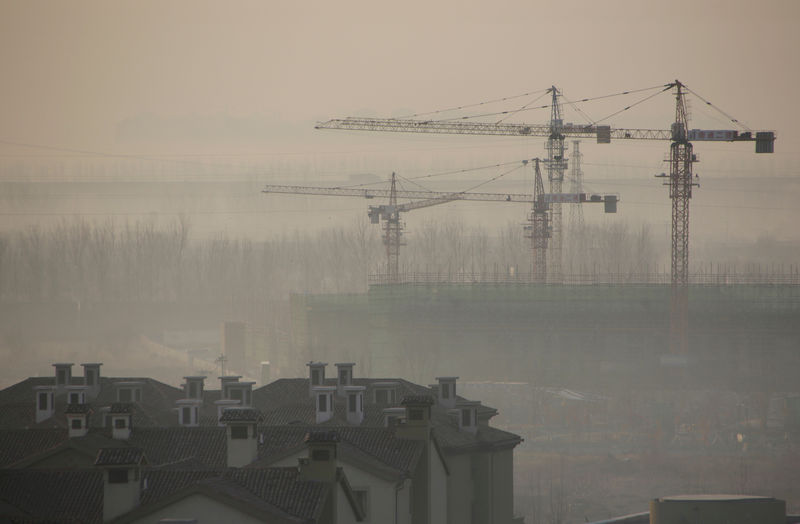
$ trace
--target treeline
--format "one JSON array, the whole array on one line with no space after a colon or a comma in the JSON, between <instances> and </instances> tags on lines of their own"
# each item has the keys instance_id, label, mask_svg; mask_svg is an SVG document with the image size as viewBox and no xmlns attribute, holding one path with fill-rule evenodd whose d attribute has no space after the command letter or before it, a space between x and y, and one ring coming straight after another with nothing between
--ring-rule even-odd
<instances>
[{"instance_id":1,"label":"treeline","mask_svg":"<svg viewBox=\"0 0 800 524\"><path fill-rule=\"evenodd\" d=\"M383 273L386 261L380 230L363 218L350 226L311 233L290 233L260 244L223 234L202 240L192 239L190 222L184 218L164 226L147 221L119 223L113 222L65 221L50 228L36 227L0 235L0 299L7 301L195 301L202 302L283 300L291 293L337 293L366 291L368 274ZM401 270L444 274L508 272L510 267L524 274L530 263L530 244L519 225L510 225L495 236L481 228L468 228L458 221L423 223L404 236L406 244L401 250ZM588 226L581 234L572 232L564 247L564 272L653 272L660 258L647 228L632 229L622 223L607 227Z\"/></svg>"}]
</instances>

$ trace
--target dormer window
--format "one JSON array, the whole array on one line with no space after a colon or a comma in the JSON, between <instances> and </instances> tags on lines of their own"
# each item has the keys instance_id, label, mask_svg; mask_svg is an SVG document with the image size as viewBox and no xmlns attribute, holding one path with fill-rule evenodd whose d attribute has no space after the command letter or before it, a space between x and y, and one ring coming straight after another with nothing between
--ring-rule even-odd
<instances>
[{"instance_id":1,"label":"dormer window","mask_svg":"<svg viewBox=\"0 0 800 524\"><path fill-rule=\"evenodd\" d=\"M38 409L42 411L44 411L48 409L48 397L50 394L46 392L39 392L38 397Z\"/></svg>"},{"instance_id":2,"label":"dormer window","mask_svg":"<svg viewBox=\"0 0 800 524\"><path fill-rule=\"evenodd\" d=\"M133 402L141 402L141 389L137 387L136 388L130 387L122 387L118 389L117 398L118 402L122 402L126 403Z\"/></svg>"},{"instance_id":3,"label":"dormer window","mask_svg":"<svg viewBox=\"0 0 800 524\"><path fill-rule=\"evenodd\" d=\"M450 385L448 384L441 384L441 398L444 399L449 399L450 397Z\"/></svg>"},{"instance_id":4,"label":"dormer window","mask_svg":"<svg viewBox=\"0 0 800 524\"><path fill-rule=\"evenodd\" d=\"M353 395L349 395L348 402L348 411L351 412L356 412L358 408L357 401L359 400L359 396L354 394Z\"/></svg>"},{"instance_id":5,"label":"dormer window","mask_svg":"<svg viewBox=\"0 0 800 524\"><path fill-rule=\"evenodd\" d=\"M461 410L461 416L462 420L461 422L463 427L469 427L473 425L472 414L472 409L466 408Z\"/></svg>"},{"instance_id":6,"label":"dormer window","mask_svg":"<svg viewBox=\"0 0 800 524\"><path fill-rule=\"evenodd\" d=\"M95 372L94 370L87 369L85 379L86 377L85 384L88 386L94 386L96 381Z\"/></svg>"},{"instance_id":7,"label":"dormer window","mask_svg":"<svg viewBox=\"0 0 800 524\"><path fill-rule=\"evenodd\" d=\"M394 404L397 402L396 395L397 382L377 382L373 384L374 390L374 402L380 404Z\"/></svg>"},{"instance_id":8,"label":"dormer window","mask_svg":"<svg viewBox=\"0 0 800 524\"><path fill-rule=\"evenodd\" d=\"M321 377L321 371L318 369L312 369L311 372L312 385L317 386L321 385L322 382Z\"/></svg>"},{"instance_id":9,"label":"dormer window","mask_svg":"<svg viewBox=\"0 0 800 524\"><path fill-rule=\"evenodd\" d=\"M128 469L120 468L114 468L108 470L108 477L109 483L128 483Z\"/></svg>"},{"instance_id":10,"label":"dormer window","mask_svg":"<svg viewBox=\"0 0 800 524\"><path fill-rule=\"evenodd\" d=\"M198 393L198 383L193 381L192 381L190 382L189 383L189 397L192 398L196 398L199 396Z\"/></svg>"},{"instance_id":11,"label":"dormer window","mask_svg":"<svg viewBox=\"0 0 800 524\"><path fill-rule=\"evenodd\" d=\"M57 370L57 385L64 385L66 384L66 380L67 374L65 369L61 368Z\"/></svg>"},{"instance_id":12,"label":"dormer window","mask_svg":"<svg viewBox=\"0 0 800 524\"><path fill-rule=\"evenodd\" d=\"M121 417L119 418L114 418L114 428L117 429L125 429L126 427L126 419Z\"/></svg>"},{"instance_id":13,"label":"dormer window","mask_svg":"<svg viewBox=\"0 0 800 524\"><path fill-rule=\"evenodd\" d=\"M82 429L82 422L80 418L73 418L71 421L71 429L78 430Z\"/></svg>"},{"instance_id":14,"label":"dormer window","mask_svg":"<svg viewBox=\"0 0 800 524\"><path fill-rule=\"evenodd\" d=\"M247 426L243 425L232 425L230 429L231 429L231 439L247 439L248 435Z\"/></svg>"},{"instance_id":15,"label":"dormer window","mask_svg":"<svg viewBox=\"0 0 800 524\"><path fill-rule=\"evenodd\" d=\"M69 403L72 404L80 404L80 394L78 393L74 393L74 392L69 394Z\"/></svg>"},{"instance_id":16,"label":"dormer window","mask_svg":"<svg viewBox=\"0 0 800 524\"><path fill-rule=\"evenodd\" d=\"M318 398L318 408L320 412L324 412L328 411L327 404L327 395L319 395Z\"/></svg>"}]
</instances>

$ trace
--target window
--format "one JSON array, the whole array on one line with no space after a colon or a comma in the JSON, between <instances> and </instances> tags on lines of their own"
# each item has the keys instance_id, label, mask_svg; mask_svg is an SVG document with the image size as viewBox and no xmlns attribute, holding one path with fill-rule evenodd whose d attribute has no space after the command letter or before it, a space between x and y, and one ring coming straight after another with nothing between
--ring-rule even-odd
<instances>
[{"instance_id":1,"label":"window","mask_svg":"<svg viewBox=\"0 0 800 524\"><path fill-rule=\"evenodd\" d=\"M69 398L69 403L72 404L79 404L80 402L78 393L70 393Z\"/></svg>"},{"instance_id":2,"label":"window","mask_svg":"<svg viewBox=\"0 0 800 524\"><path fill-rule=\"evenodd\" d=\"M324 449L314 449L312 452L312 457L311 457L313 461L330 461L330 450Z\"/></svg>"},{"instance_id":3,"label":"window","mask_svg":"<svg viewBox=\"0 0 800 524\"><path fill-rule=\"evenodd\" d=\"M369 493L367 489L352 489L353 495L358 505L361 507L365 517L365 520L369 520Z\"/></svg>"},{"instance_id":4,"label":"window","mask_svg":"<svg viewBox=\"0 0 800 524\"><path fill-rule=\"evenodd\" d=\"M95 378L94 371L92 370L87 370L86 373L86 379L85 381L87 386L94 386L95 384Z\"/></svg>"},{"instance_id":5,"label":"window","mask_svg":"<svg viewBox=\"0 0 800 524\"><path fill-rule=\"evenodd\" d=\"M77 418L73 418L71 421L71 428L77 430L82 429L82 423L81 419Z\"/></svg>"},{"instance_id":6,"label":"window","mask_svg":"<svg viewBox=\"0 0 800 524\"><path fill-rule=\"evenodd\" d=\"M442 384L441 387L442 398L445 399L449 399L450 397L450 391L449 384Z\"/></svg>"},{"instance_id":7,"label":"window","mask_svg":"<svg viewBox=\"0 0 800 524\"><path fill-rule=\"evenodd\" d=\"M182 410L182 424L187 425L187 424L191 424L191 411L189 407L183 407Z\"/></svg>"},{"instance_id":8,"label":"window","mask_svg":"<svg viewBox=\"0 0 800 524\"><path fill-rule=\"evenodd\" d=\"M241 401L243 397L241 389L235 388L229 388L228 392L229 394L229 398L232 399Z\"/></svg>"},{"instance_id":9,"label":"window","mask_svg":"<svg viewBox=\"0 0 800 524\"><path fill-rule=\"evenodd\" d=\"M248 437L247 426L241 426L237 425L235 426L231 426L231 439L247 439Z\"/></svg>"},{"instance_id":10,"label":"window","mask_svg":"<svg viewBox=\"0 0 800 524\"><path fill-rule=\"evenodd\" d=\"M189 383L189 397L192 398L198 398L198 394L197 389L198 384L193 381Z\"/></svg>"},{"instance_id":11,"label":"window","mask_svg":"<svg viewBox=\"0 0 800 524\"><path fill-rule=\"evenodd\" d=\"M245 391L245 405L251 405L251 390L247 389Z\"/></svg>"},{"instance_id":12,"label":"window","mask_svg":"<svg viewBox=\"0 0 800 524\"><path fill-rule=\"evenodd\" d=\"M348 373L346 369L342 369L341 371L340 369L340 384L344 385L348 385L349 384L348 377Z\"/></svg>"},{"instance_id":13,"label":"window","mask_svg":"<svg viewBox=\"0 0 800 524\"><path fill-rule=\"evenodd\" d=\"M320 372L318 369L312 369L312 385L320 385L321 381Z\"/></svg>"},{"instance_id":14,"label":"window","mask_svg":"<svg viewBox=\"0 0 800 524\"><path fill-rule=\"evenodd\" d=\"M118 401L121 402L131 402L132 400L132 394L131 390L127 388L123 388L118 390Z\"/></svg>"},{"instance_id":15,"label":"window","mask_svg":"<svg viewBox=\"0 0 800 524\"><path fill-rule=\"evenodd\" d=\"M66 370L62 368L57 370L57 384L62 385L66 383Z\"/></svg>"},{"instance_id":16,"label":"window","mask_svg":"<svg viewBox=\"0 0 800 524\"><path fill-rule=\"evenodd\" d=\"M128 483L128 469L109 469L108 474L109 483Z\"/></svg>"},{"instance_id":17,"label":"window","mask_svg":"<svg viewBox=\"0 0 800 524\"><path fill-rule=\"evenodd\" d=\"M421 409L410 409L408 413L409 420L423 420L424 416L423 415L423 410Z\"/></svg>"},{"instance_id":18,"label":"window","mask_svg":"<svg viewBox=\"0 0 800 524\"><path fill-rule=\"evenodd\" d=\"M48 409L48 402L47 393L43 392L40 392L38 396L38 409L44 411Z\"/></svg>"},{"instance_id":19,"label":"window","mask_svg":"<svg viewBox=\"0 0 800 524\"><path fill-rule=\"evenodd\" d=\"M350 394L348 397L348 411L352 413L352 412L356 412L357 402L357 395L355 394Z\"/></svg>"},{"instance_id":20,"label":"window","mask_svg":"<svg viewBox=\"0 0 800 524\"><path fill-rule=\"evenodd\" d=\"M327 395L323 394L318 396L318 410L321 412L326 412L327 410Z\"/></svg>"},{"instance_id":21,"label":"window","mask_svg":"<svg viewBox=\"0 0 800 524\"><path fill-rule=\"evenodd\" d=\"M471 409L462 409L462 426L467 427L472 425Z\"/></svg>"},{"instance_id":22,"label":"window","mask_svg":"<svg viewBox=\"0 0 800 524\"><path fill-rule=\"evenodd\" d=\"M382 404L391 404L395 402L395 391L392 389L377 389L375 392L375 402Z\"/></svg>"},{"instance_id":23,"label":"window","mask_svg":"<svg viewBox=\"0 0 800 524\"><path fill-rule=\"evenodd\" d=\"M115 418L114 421L114 428L117 429L125 429L127 425L126 423L126 419L124 418Z\"/></svg>"}]
</instances>

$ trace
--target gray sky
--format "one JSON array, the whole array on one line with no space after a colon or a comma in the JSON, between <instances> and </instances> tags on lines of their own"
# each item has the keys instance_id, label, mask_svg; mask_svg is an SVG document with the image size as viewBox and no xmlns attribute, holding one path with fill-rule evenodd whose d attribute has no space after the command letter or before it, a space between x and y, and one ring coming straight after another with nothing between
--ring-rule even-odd
<instances>
[{"instance_id":1,"label":"gray sky","mask_svg":"<svg viewBox=\"0 0 800 524\"><path fill-rule=\"evenodd\" d=\"M7 1L0 3L0 65L2 73L0 140L110 153L147 154L263 154L295 161L299 153L359 155L367 151L379 152L357 163L365 172L397 163L398 170L423 153L431 166L458 167L458 158L480 148L498 162L545 154L539 142L495 138L391 137L312 130L315 120L361 114L384 116L433 110L544 89L554 83L575 99L664 84L678 78L753 129L775 129L778 134L775 156L753 155L753 144L702 144L695 147L704 163L695 169L718 179L728 175L798 177L800 166L800 106L797 102L800 3L795 0L651 1L495 1L317 2L81 1ZM655 173L667 150L666 142L601 146L585 144L586 164L636 166L635 177ZM645 104L610 121L616 127L667 127L673 116L672 97L662 94L659 102ZM212 129L231 119L246 122L232 134L200 140L185 131L200 122ZM161 135L130 140L119 134L121 124L142 121L149 133L160 129ZM339 158L322 157L316 170L352 168ZM38 155L46 152L0 144L0 154ZM790 228L798 213L784 211L771 229ZM624 167L598 169L601 176L624 175ZM525 120L544 122L547 114L531 112ZM693 113L702 124L702 110L695 104ZM704 127L727 127L713 121Z\"/></svg>"}]
</instances>

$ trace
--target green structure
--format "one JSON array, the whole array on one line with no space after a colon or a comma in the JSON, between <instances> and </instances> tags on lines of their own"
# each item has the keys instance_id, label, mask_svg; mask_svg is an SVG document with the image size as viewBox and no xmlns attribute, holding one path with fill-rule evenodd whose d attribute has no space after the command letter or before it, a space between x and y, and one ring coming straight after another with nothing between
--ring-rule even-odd
<instances>
[{"instance_id":1,"label":"green structure","mask_svg":"<svg viewBox=\"0 0 800 524\"><path fill-rule=\"evenodd\" d=\"M670 287L666 284L592 284L550 285L523 283L431 283L417 284L372 285L367 294L331 295L297 295L293 297L292 338L293 351L310 359L345 359L365 363L371 376L432 377L435 373L457 375L465 379L530 381L540 385L569 385L573 387L612 387L619 384L670 389L676 382L740 390L795 390L800 367L800 285L735 284L696 285L689 288L689 352L683 356L668 353Z\"/></svg>"}]
</instances>

